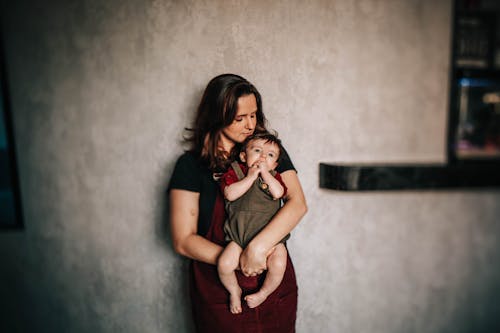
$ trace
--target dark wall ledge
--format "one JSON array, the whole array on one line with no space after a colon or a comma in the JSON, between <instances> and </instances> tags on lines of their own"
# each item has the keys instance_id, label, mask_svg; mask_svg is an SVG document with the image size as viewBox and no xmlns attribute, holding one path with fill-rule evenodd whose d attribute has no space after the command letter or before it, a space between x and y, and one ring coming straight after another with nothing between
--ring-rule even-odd
<instances>
[{"instance_id":1,"label":"dark wall ledge","mask_svg":"<svg viewBox=\"0 0 500 333\"><path fill-rule=\"evenodd\" d=\"M465 188L500 188L500 163L495 162L483 163L473 163L450 165L350 165L320 163L320 188L347 191L397 190L426 189Z\"/></svg>"}]
</instances>

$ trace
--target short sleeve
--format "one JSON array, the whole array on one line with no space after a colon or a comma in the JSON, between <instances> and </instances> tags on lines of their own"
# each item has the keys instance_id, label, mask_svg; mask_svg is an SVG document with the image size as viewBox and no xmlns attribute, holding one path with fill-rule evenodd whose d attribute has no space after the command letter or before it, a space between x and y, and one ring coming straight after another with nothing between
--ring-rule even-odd
<instances>
[{"instance_id":1,"label":"short sleeve","mask_svg":"<svg viewBox=\"0 0 500 333\"><path fill-rule=\"evenodd\" d=\"M238 181L238 178L235 171L230 167L226 173L222 176L219 182L220 182L220 186L223 193L225 188L226 187Z\"/></svg>"},{"instance_id":2,"label":"short sleeve","mask_svg":"<svg viewBox=\"0 0 500 333\"><path fill-rule=\"evenodd\" d=\"M169 191L172 189L179 189L186 190L194 192L201 192L200 172L198 164L195 158L191 153L185 153L181 156L180 156L175 165L174 170L171 177L168 189Z\"/></svg>"},{"instance_id":3,"label":"short sleeve","mask_svg":"<svg viewBox=\"0 0 500 333\"><path fill-rule=\"evenodd\" d=\"M168 190L176 189L189 191L199 193L199 208L198 227L197 234L205 236L209 229L214 211L215 201L219 192L217 183L214 179L213 174L204 163L200 162L197 156L187 151L177 160L169 183Z\"/></svg>"},{"instance_id":4,"label":"short sleeve","mask_svg":"<svg viewBox=\"0 0 500 333\"><path fill-rule=\"evenodd\" d=\"M285 183L283 181L281 177L281 174L278 172L277 172L274 177L276 178L283 187L284 191L282 197L285 197L287 193L287 187Z\"/></svg>"},{"instance_id":5,"label":"short sleeve","mask_svg":"<svg viewBox=\"0 0 500 333\"><path fill-rule=\"evenodd\" d=\"M281 156L279 164L277 168L276 167L276 171L280 173L284 173L285 171L292 170L296 171L296 170L286 150L286 149L283 148L283 151L281 152Z\"/></svg>"}]
</instances>

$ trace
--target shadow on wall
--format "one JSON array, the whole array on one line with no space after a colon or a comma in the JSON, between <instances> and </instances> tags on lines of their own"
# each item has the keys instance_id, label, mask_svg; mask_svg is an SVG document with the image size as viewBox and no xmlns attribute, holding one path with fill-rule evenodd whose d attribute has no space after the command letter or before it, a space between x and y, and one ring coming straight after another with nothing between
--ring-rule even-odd
<instances>
[{"instance_id":1,"label":"shadow on wall","mask_svg":"<svg viewBox=\"0 0 500 333\"><path fill-rule=\"evenodd\" d=\"M169 279L164 281L162 289L160 293L163 297L156 306L158 312L157 316L159 323L159 328L166 331L189 332L194 332L194 328L190 307L189 289L188 280L189 260L182 257L173 250L173 245L170 226L170 217L168 185L170 177L175 161L170 161L165 169L161 190L157 197L161 204L161 215L157 220L155 233L161 248L165 248L167 254L164 259L173 261L166 266L172 271L164 275ZM170 321L169 318L177 318L175 322Z\"/></svg>"},{"instance_id":2,"label":"shadow on wall","mask_svg":"<svg viewBox=\"0 0 500 333\"><path fill-rule=\"evenodd\" d=\"M162 323L159 328L180 332L194 332L194 324L192 320L189 292L189 286L188 282L190 260L181 256L174 251L173 246L170 224L169 193L168 188L172 172L179 154L170 159L161 174L160 185L157 195L160 209L160 215L157 219L155 234L157 238L157 241L161 248L166 248L167 253L167 257L174 259L170 267L171 271L169 280L164 282L164 289L162 293L165 297L158 306L161 312L158 317L164 320L171 318L178 318L175 322ZM193 89L191 101L184 111L186 127L190 126L191 122L204 91L204 86L203 89ZM174 140L178 147L182 147L181 153L185 150L186 146L182 136ZM185 131L182 131L182 135L185 135ZM163 312L164 308L168 313Z\"/></svg>"}]
</instances>

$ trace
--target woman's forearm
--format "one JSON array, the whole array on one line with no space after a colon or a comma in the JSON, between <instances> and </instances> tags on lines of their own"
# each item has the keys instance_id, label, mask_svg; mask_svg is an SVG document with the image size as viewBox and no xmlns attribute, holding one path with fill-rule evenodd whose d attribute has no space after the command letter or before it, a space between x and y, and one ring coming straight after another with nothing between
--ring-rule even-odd
<instances>
[{"instance_id":1,"label":"woman's forearm","mask_svg":"<svg viewBox=\"0 0 500 333\"><path fill-rule=\"evenodd\" d=\"M201 236L197 235L190 235L176 248L176 252L184 256L192 259L210 264L216 265L218 258L222 252L223 248Z\"/></svg>"},{"instance_id":2,"label":"woman's forearm","mask_svg":"<svg viewBox=\"0 0 500 333\"><path fill-rule=\"evenodd\" d=\"M294 229L295 227L300 221L307 211L307 206L304 194L299 180L295 171L290 170L285 172L281 176L283 181L288 189L285 204L262 231L256 237L257 243L269 250Z\"/></svg>"},{"instance_id":3,"label":"woman's forearm","mask_svg":"<svg viewBox=\"0 0 500 333\"><path fill-rule=\"evenodd\" d=\"M256 235L244 250L240 258L241 269L245 275L254 275L262 270L266 268L266 256L274 246L282 240L296 226L307 211L307 207L304 195L299 181L295 171L290 170L282 173L282 179L288 190L286 203L266 226L263 230Z\"/></svg>"},{"instance_id":4,"label":"woman's forearm","mask_svg":"<svg viewBox=\"0 0 500 333\"><path fill-rule=\"evenodd\" d=\"M170 191L170 218L171 232L174 250L178 253L189 258L211 264L216 264L218 257L222 251L222 247L197 234L197 228L199 209L199 193L183 190L174 189Z\"/></svg>"},{"instance_id":5,"label":"woman's forearm","mask_svg":"<svg viewBox=\"0 0 500 333\"><path fill-rule=\"evenodd\" d=\"M257 252L266 253L274 246L278 243L295 228L307 211L307 207L305 203L300 201L301 200L289 199L262 231L257 235L254 238L248 245L249 249L252 249Z\"/></svg>"}]
</instances>

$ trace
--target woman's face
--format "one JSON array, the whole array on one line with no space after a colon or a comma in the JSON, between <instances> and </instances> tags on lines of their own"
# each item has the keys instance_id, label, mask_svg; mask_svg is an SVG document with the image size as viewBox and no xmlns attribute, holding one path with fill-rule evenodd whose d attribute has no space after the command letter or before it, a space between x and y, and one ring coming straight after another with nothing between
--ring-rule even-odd
<instances>
[{"instance_id":1,"label":"woman's face","mask_svg":"<svg viewBox=\"0 0 500 333\"><path fill-rule=\"evenodd\" d=\"M254 132L257 121L257 104L255 96L251 94L239 97L238 99L237 108L237 112L233 121L233 122L222 130L221 143L225 151L230 151L234 144L243 142L244 140Z\"/></svg>"}]
</instances>

